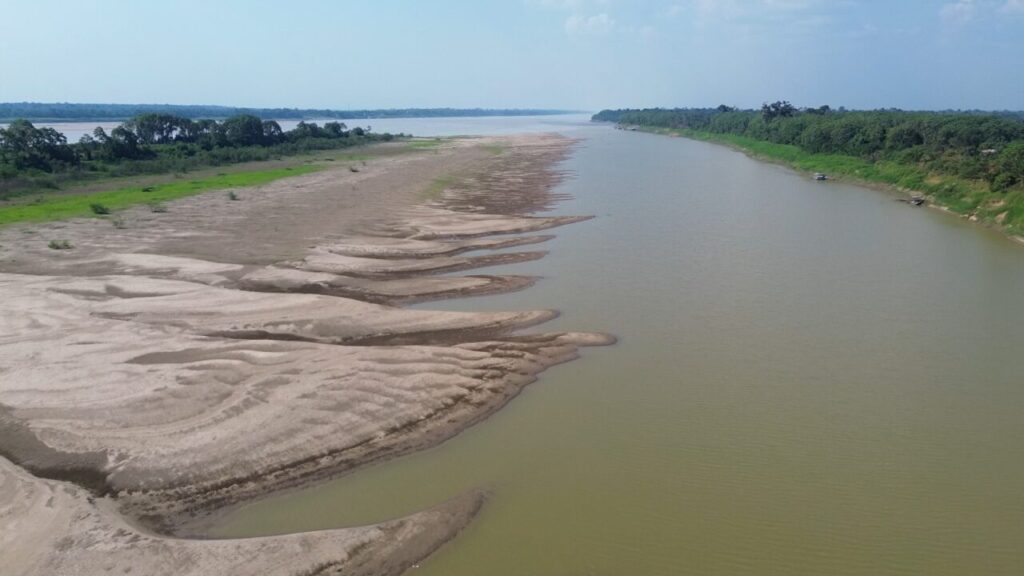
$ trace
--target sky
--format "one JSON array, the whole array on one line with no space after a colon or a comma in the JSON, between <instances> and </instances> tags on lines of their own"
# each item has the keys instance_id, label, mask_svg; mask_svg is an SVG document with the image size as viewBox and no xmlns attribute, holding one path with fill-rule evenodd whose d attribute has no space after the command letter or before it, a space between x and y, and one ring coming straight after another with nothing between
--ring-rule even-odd
<instances>
[{"instance_id":1,"label":"sky","mask_svg":"<svg viewBox=\"0 0 1024 576\"><path fill-rule=\"evenodd\" d=\"M788 100L799 106L924 109L1024 109L1024 0L288 0L0 0L0 101L156 103L347 109L417 107L555 108L581 110L626 107L729 105L754 108L767 101Z\"/></svg>"}]
</instances>

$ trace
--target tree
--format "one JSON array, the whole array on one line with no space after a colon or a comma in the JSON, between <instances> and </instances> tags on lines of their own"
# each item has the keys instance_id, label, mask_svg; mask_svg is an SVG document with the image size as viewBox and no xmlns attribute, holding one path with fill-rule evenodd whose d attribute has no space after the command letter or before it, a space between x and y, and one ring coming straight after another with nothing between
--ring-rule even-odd
<instances>
[{"instance_id":1,"label":"tree","mask_svg":"<svg viewBox=\"0 0 1024 576\"><path fill-rule=\"evenodd\" d=\"M266 144L271 145L283 141L284 135L283 131L278 123L272 120L266 120L262 122L263 139Z\"/></svg>"},{"instance_id":2,"label":"tree","mask_svg":"<svg viewBox=\"0 0 1024 576\"><path fill-rule=\"evenodd\" d=\"M0 129L0 162L12 164L18 169L34 169L50 172L61 165L74 165L78 163L78 159L73 149L67 145L65 136L52 128L36 128L30 121L19 119L11 123L7 129Z\"/></svg>"},{"instance_id":3,"label":"tree","mask_svg":"<svg viewBox=\"0 0 1024 576\"><path fill-rule=\"evenodd\" d=\"M902 150L915 147L924 143L924 138L918 129L914 124L908 122L900 124L894 127L888 132L886 146L892 150Z\"/></svg>"},{"instance_id":4,"label":"tree","mask_svg":"<svg viewBox=\"0 0 1024 576\"><path fill-rule=\"evenodd\" d=\"M135 133L122 125L114 128L107 137L100 127L93 133L102 144L102 154L105 159L113 161L142 159L153 155L150 150L142 146L138 137Z\"/></svg>"},{"instance_id":5,"label":"tree","mask_svg":"<svg viewBox=\"0 0 1024 576\"><path fill-rule=\"evenodd\" d=\"M226 140L220 126L215 120L209 119L201 119L195 121L193 126L194 136L194 142L206 151L211 150L216 147L226 145Z\"/></svg>"},{"instance_id":6,"label":"tree","mask_svg":"<svg viewBox=\"0 0 1024 576\"><path fill-rule=\"evenodd\" d=\"M258 117L251 115L244 114L231 117L224 121L221 126L223 130L228 145L233 146L249 146L262 145L264 141L264 130L263 123Z\"/></svg>"},{"instance_id":7,"label":"tree","mask_svg":"<svg viewBox=\"0 0 1024 576\"><path fill-rule=\"evenodd\" d=\"M323 125L323 130L326 136L332 138L340 138L349 136L345 130L347 127L344 123L334 122L328 122Z\"/></svg>"},{"instance_id":8,"label":"tree","mask_svg":"<svg viewBox=\"0 0 1024 576\"><path fill-rule=\"evenodd\" d=\"M191 119L185 118L177 118L177 130L174 136L174 140L177 142L192 143L196 142L200 135L199 124Z\"/></svg>"},{"instance_id":9,"label":"tree","mask_svg":"<svg viewBox=\"0 0 1024 576\"><path fill-rule=\"evenodd\" d=\"M762 115L766 121L770 121L776 118L793 116L796 112L796 108L788 101L777 101L771 104L764 103L761 110Z\"/></svg>"},{"instance_id":10,"label":"tree","mask_svg":"<svg viewBox=\"0 0 1024 576\"><path fill-rule=\"evenodd\" d=\"M293 130L289 131L289 136L296 140L320 137L321 135L321 128L315 123L308 123L304 121L300 121Z\"/></svg>"},{"instance_id":11,"label":"tree","mask_svg":"<svg viewBox=\"0 0 1024 576\"><path fill-rule=\"evenodd\" d=\"M997 163L998 172L1001 177L1000 188L1005 188L1024 181L1024 141L1017 141L1008 145L998 156Z\"/></svg>"},{"instance_id":12,"label":"tree","mask_svg":"<svg viewBox=\"0 0 1024 576\"><path fill-rule=\"evenodd\" d=\"M81 135L78 145L80 150L85 156L87 160L92 160L94 153L98 148L99 144L94 137L88 134Z\"/></svg>"},{"instance_id":13,"label":"tree","mask_svg":"<svg viewBox=\"0 0 1024 576\"><path fill-rule=\"evenodd\" d=\"M143 114L135 117L123 124L125 128L134 132L141 144L162 144L171 143L181 126L183 119L169 114Z\"/></svg>"},{"instance_id":14,"label":"tree","mask_svg":"<svg viewBox=\"0 0 1024 576\"><path fill-rule=\"evenodd\" d=\"M799 144L801 148L813 153L827 153L833 151L832 135L830 127L821 123L811 124L801 135Z\"/></svg>"}]
</instances>

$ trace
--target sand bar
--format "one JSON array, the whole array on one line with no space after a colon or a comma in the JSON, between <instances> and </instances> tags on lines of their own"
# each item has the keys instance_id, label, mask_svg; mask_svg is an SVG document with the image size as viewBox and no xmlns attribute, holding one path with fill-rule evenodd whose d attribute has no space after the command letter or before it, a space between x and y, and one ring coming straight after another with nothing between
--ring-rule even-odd
<instances>
[{"instance_id":1,"label":"sand bar","mask_svg":"<svg viewBox=\"0 0 1024 576\"><path fill-rule=\"evenodd\" d=\"M518 332L557 316L556 311L454 312L402 309L397 303L524 289L537 278L458 272L543 257L543 250L491 251L541 243L552 237L535 233L586 218L532 216L551 202L550 188L561 177L552 168L573 143L555 135L456 140L435 151L405 154L384 146L357 173L340 167L237 192L238 202L215 192L170 203L165 214L138 207L124 212L118 227L103 219L82 219L0 229L0 457L2 555L16 574L99 574L131 568L154 574L315 574L337 569L353 574L398 574L454 536L482 506L483 496L471 493L434 509L376 526L237 541L195 539L218 513L262 496L332 478L365 464L434 445L489 416L551 365L575 358L579 347L612 343L604 334ZM429 198L423 193L439 178L455 183ZM74 250L48 250L51 238L69 239Z\"/></svg>"}]
</instances>

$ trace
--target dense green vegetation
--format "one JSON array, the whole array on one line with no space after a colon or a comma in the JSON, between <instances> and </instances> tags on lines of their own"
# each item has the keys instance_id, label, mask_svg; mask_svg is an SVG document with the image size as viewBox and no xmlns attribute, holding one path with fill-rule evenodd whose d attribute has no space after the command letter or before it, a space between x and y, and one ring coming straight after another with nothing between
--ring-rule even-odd
<instances>
[{"instance_id":1,"label":"dense green vegetation","mask_svg":"<svg viewBox=\"0 0 1024 576\"><path fill-rule=\"evenodd\" d=\"M137 204L149 204L154 207L154 212L167 211L160 203L212 190L262 185L281 178L309 173L321 169L320 165L306 165L297 167L219 175L195 180L171 182L166 184L142 187L136 186L88 194L56 195L40 198L34 202L0 206L0 226L17 222L55 220L79 216L109 214L113 211Z\"/></svg>"},{"instance_id":2,"label":"dense green vegetation","mask_svg":"<svg viewBox=\"0 0 1024 576\"><path fill-rule=\"evenodd\" d=\"M64 182L102 177L174 172L183 172L202 167L268 159L310 151L344 148L373 142L393 140L392 134L373 134L359 127L349 130L346 124L334 121L323 124L300 122L293 130L283 131L277 122L250 115L233 116L223 121L204 119L197 120L166 114L144 114L130 119L108 132L98 126L93 134L83 136L78 143L68 143L63 135L53 128L39 128L26 120L17 120L0 130L0 199L49 188L54 189Z\"/></svg>"},{"instance_id":3,"label":"dense green vegetation","mask_svg":"<svg viewBox=\"0 0 1024 576\"><path fill-rule=\"evenodd\" d=\"M761 110L739 110L726 106L710 109L605 110L592 117L596 121L609 121L730 144L767 158L783 161L800 169L845 175L869 181L886 183L930 194L934 201L960 213L1001 226L1014 234L1024 232L1024 121L1010 115L988 115L971 113L908 112L896 110L864 111L834 110L828 107L798 109L785 101L764 105Z\"/></svg>"},{"instance_id":4,"label":"dense green vegetation","mask_svg":"<svg viewBox=\"0 0 1024 576\"><path fill-rule=\"evenodd\" d=\"M349 110L278 108L245 108L205 105L129 104L24 103L0 103L0 119L27 119L37 121L100 120L123 120L145 114L163 114L192 119L211 118L226 118L239 115L250 115L265 119L357 119L425 117L498 116L544 115L564 113L564 111L543 109L487 109L419 108L397 109Z\"/></svg>"}]
</instances>

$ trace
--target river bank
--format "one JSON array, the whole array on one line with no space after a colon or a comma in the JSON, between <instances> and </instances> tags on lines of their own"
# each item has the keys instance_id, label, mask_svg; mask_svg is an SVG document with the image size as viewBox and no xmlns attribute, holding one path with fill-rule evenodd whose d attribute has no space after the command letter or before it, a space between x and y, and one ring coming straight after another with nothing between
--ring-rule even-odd
<instances>
[{"instance_id":1,"label":"river bank","mask_svg":"<svg viewBox=\"0 0 1024 576\"><path fill-rule=\"evenodd\" d=\"M1024 244L1023 211L1005 198L988 192L982 184L953 176L932 174L913 165L884 162L872 163L852 156L807 153L794 146L774 143L732 134L722 134L689 129L675 129L641 126L634 126L636 130L656 134L684 137L727 146L740 151L758 160L780 164L807 174L824 173L831 179L836 179L896 194L903 198L925 194L929 206L961 217L965 219L999 231L1015 241Z\"/></svg>"},{"instance_id":2,"label":"river bank","mask_svg":"<svg viewBox=\"0 0 1024 576\"><path fill-rule=\"evenodd\" d=\"M246 562L258 560L268 574L306 574L340 566L354 573L397 574L456 534L481 507L481 495L467 494L432 510L376 526L240 541L192 540L213 517L239 504L333 477L366 464L435 445L498 410L548 367L575 358L578 347L612 343L612 337L597 333L516 331L555 318L556 311L454 312L401 309L397 303L519 290L532 284L533 277L437 274L544 257L541 251L505 251L477 256L464 253L538 244L552 236L529 234L582 220L575 216L539 217L527 215L550 203L549 189L561 176L552 169L573 143L562 136L536 135L455 140L429 150L374 159L354 171L341 166L234 192L235 201L223 194L203 194L168 202L166 213L135 207L121 212L118 224L94 218L5 227L0 232L0 287L4 320L0 327L0 456L0 481L15 487L0 505L5 537L0 543L16 574L51 574L73 565L83 575L128 565L155 574L250 574ZM73 249L49 249L52 238L67 239ZM447 183L434 200L423 201L437 181Z\"/></svg>"}]
</instances>

